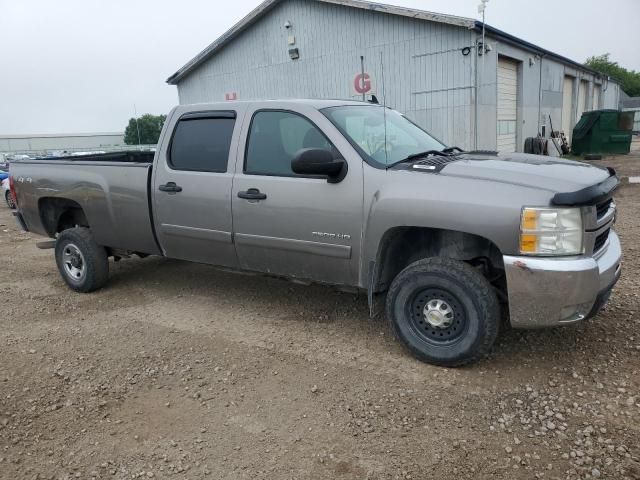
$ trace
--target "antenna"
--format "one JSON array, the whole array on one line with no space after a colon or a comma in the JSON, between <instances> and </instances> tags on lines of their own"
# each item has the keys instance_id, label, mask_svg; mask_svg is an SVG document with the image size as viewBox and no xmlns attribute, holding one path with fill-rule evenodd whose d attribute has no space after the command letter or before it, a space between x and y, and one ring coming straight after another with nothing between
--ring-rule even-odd
<instances>
[{"instance_id":1,"label":"antenna","mask_svg":"<svg viewBox=\"0 0 640 480\"><path fill-rule=\"evenodd\" d=\"M387 108L386 99L385 78L384 73L383 52L381 50L380 54L381 76L382 89L383 105L383 112L384 134L384 141L385 161L385 165L389 164L388 163L387 134L387 130L386 111Z\"/></svg>"},{"instance_id":2,"label":"antenna","mask_svg":"<svg viewBox=\"0 0 640 480\"><path fill-rule=\"evenodd\" d=\"M478 12L483 14L482 15L482 45L483 67L484 65L484 56L486 52L485 41L485 13L487 5L488 1L490 0L480 0L481 2L478 6Z\"/></svg>"},{"instance_id":3,"label":"antenna","mask_svg":"<svg viewBox=\"0 0 640 480\"><path fill-rule=\"evenodd\" d=\"M361 64L361 72L362 78L361 82L364 84L365 75L365 71L364 56L360 56ZM366 93L364 88L362 88L362 100L363 102L366 101Z\"/></svg>"},{"instance_id":4,"label":"antenna","mask_svg":"<svg viewBox=\"0 0 640 480\"><path fill-rule=\"evenodd\" d=\"M485 43L486 42L485 27L485 13L489 0L480 0L480 4L478 6L478 13L482 13L482 36L481 45L478 45L478 40L474 40L476 48L474 67L475 73L475 114L474 137L475 148L478 149L478 128L479 122L478 111L479 101L478 97L479 93L479 79L484 85L485 75L485 57L487 50ZM478 75L478 56L482 55L481 76Z\"/></svg>"}]
</instances>

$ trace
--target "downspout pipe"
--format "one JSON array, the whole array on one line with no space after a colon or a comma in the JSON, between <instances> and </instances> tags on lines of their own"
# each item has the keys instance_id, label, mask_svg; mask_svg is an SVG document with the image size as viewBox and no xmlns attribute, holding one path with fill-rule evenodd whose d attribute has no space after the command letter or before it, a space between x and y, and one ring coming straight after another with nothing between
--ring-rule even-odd
<instances>
[{"instance_id":1,"label":"downspout pipe","mask_svg":"<svg viewBox=\"0 0 640 480\"><path fill-rule=\"evenodd\" d=\"M479 114L478 110L479 106L479 86L478 65L479 47L477 34L475 39L474 60L474 85L475 89L474 108L474 150L478 150L478 140L479 136L478 132L479 118Z\"/></svg>"},{"instance_id":2,"label":"downspout pipe","mask_svg":"<svg viewBox=\"0 0 640 480\"><path fill-rule=\"evenodd\" d=\"M542 113L541 109L542 105L543 90L542 85L542 74L543 60L547 54L543 53L538 57L540 58L539 75L539 94L538 117L538 132L540 135L542 124L543 124L541 115Z\"/></svg>"}]
</instances>

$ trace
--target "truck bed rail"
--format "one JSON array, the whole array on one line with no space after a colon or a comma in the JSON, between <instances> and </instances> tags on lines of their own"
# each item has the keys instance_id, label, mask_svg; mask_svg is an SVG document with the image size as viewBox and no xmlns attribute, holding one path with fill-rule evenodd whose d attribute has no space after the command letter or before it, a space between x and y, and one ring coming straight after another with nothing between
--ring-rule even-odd
<instances>
[{"instance_id":1,"label":"truck bed rail","mask_svg":"<svg viewBox=\"0 0 640 480\"><path fill-rule=\"evenodd\" d=\"M74 161L81 162L92 161L114 162L137 163L152 163L154 158L155 152L153 151L123 151L119 152L113 152L93 154L52 157L38 158L32 159L36 161Z\"/></svg>"}]
</instances>

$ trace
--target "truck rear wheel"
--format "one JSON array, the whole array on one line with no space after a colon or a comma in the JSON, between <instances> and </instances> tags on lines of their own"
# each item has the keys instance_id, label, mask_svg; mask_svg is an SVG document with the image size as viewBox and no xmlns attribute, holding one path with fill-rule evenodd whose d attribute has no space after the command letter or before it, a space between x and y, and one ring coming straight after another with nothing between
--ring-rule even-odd
<instances>
[{"instance_id":1,"label":"truck rear wheel","mask_svg":"<svg viewBox=\"0 0 640 480\"><path fill-rule=\"evenodd\" d=\"M11 191L7 190L5 193L5 200L7 204L7 206L11 209L15 209L16 205L13 194L12 195Z\"/></svg>"},{"instance_id":2,"label":"truck rear wheel","mask_svg":"<svg viewBox=\"0 0 640 480\"><path fill-rule=\"evenodd\" d=\"M76 227L62 231L56 241L55 253L56 263L62 277L69 287L79 292L86 293L94 291L104 286L108 279L108 257L105 248L96 244L88 228Z\"/></svg>"},{"instance_id":3,"label":"truck rear wheel","mask_svg":"<svg viewBox=\"0 0 640 480\"><path fill-rule=\"evenodd\" d=\"M500 320L500 309L497 297L491 285L478 271L461 261L437 257L418 261L405 268L393 281L387 295L386 310L394 332L412 354L422 361L441 366L456 367L478 360L488 354L496 339Z\"/></svg>"}]
</instances>

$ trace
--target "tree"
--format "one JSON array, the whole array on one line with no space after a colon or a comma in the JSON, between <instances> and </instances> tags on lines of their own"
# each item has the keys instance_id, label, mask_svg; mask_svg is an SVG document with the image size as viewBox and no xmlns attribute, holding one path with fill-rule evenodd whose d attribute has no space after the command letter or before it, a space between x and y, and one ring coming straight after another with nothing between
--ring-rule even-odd
<instances>
[{"instance_id":1,"label":"tree","mask_svg":"<svg viewBox=\"0 0 640 480\"><path fill-rule=\"evenodd\" d=\"M628 96L640 96L640 72L626 69L610 59L610 54L608 53L602 55L589 57L585 63L586 66L592 69L614 78L621 82L622 89Z\"/></svg>"},{"instance_id":2,"label":"tree","mask_svg":"<svg viewBox=\"0 0 640 480\"><path fill-rule=\"evenodd\" d=\"M137 119L131 118L125 130L124 140L127 145L134 145L141 144L146 145L157 144L164 123L166 119L166 115L156 115L146 114Z\"/></svg>"}]
</instances>

